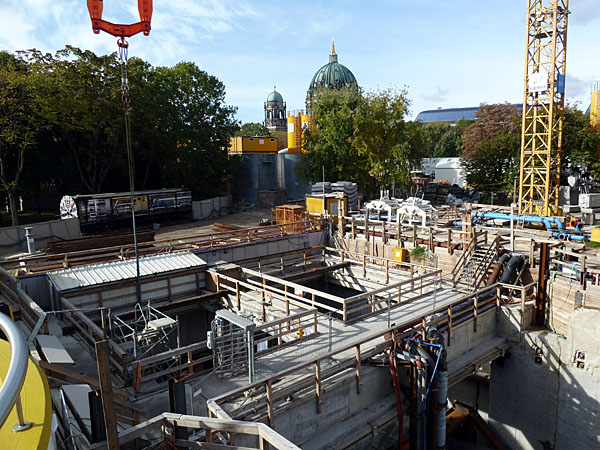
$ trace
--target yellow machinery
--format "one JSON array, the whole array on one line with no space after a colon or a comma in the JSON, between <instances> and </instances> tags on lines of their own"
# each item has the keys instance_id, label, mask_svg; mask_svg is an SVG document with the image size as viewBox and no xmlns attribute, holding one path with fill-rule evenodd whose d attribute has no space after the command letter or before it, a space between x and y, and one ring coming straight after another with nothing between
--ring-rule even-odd
<instances>
[{"instance_id":1,"label":"yellow machinery","mask_svg":"<svg viewBox=\"0 0 600 450\"><path fill-rule=\"evenodd\" d=\"M522 129L519 197L519 213L549 216L558 213L558 191L560 184L560 171L565 83L567 23L568 19L568 0L528 0L527 25L527 39Z\"/></svg>"},{"instance_id":2,"label":"yellow machinery","mask_svg":"<svg viewBox=\"0 0 600 450\"><path fill-rule=\"evenodd\" d=\"M337 216L341 214L347 217L347 206L348 204L347 197L341 197L337 194L316 194L306 195L306 211L311 217L316 218L324 214L332 215L335 223L337 223Z\"/></svg>"},{"instance_id":3,"label":"yellow machinery","mask_svg":"<svg viewBox=\"0 0 600 450\"><path fill-rule=\"evenodd\" d=\"M396 261L403 262L407 262L409 258L408 257L409 254L407 249L405 248L394 248L393 256L393 260Z\"/></svg>"},{"instance_id":4,"label":"yellow machinery","mask_svg":"<svg viewBox=\"0 0 600 450\"><path fill-rule=\"evenodd\" d=\"M594 86L594 90L591 97L590 118L590 122L592 130L600 134L600 82L596 82ZM598 145L597 157L600 158L600 142Z\"/></svg>"},{"instance_id":5,"label":"yellow machinery","mask_svg":"<svg viewBox=\"0 0 600 450\"><path fill-rule=\"evenodd\" d=\"M594 85L594 90L592 93L591 98L590 117L590 121L592 129L596 132L600 132L600 82L596 82Z\"/></svg>"}]
</instances>

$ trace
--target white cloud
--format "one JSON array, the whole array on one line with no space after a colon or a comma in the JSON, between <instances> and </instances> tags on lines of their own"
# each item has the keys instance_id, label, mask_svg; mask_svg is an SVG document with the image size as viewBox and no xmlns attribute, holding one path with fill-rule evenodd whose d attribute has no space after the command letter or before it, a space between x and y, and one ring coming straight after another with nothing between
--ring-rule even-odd
<instances>
[{"instance_id":1,"label":"white cloud","mask_svg":"<svg viewBox=\"0 0 600 450\"><path fill-rule=\"evenodd\" d=\"M597 0L579 0L570 2L569 9L572 12L569 16L569 24L584 25L600 18L600 6Z\"/></svg>"},{"instance_id":2,"label":"white cloud","mask_svg":"<svg viewBox=\"0 0 600 450\"><path fill-rule=\"evenodd\" d=\"M44 51L53 52L68 44L100 53L116 51L115 38L104 33L94 36L85 2L78 0L55 0L49 3L41 0L9 0L0 4L0 48L12 51L34 48ZM151 38L131 52L139 56L153 56L152 62L170 63L192 53L192 47L203 41L214 39L216 35L230 32L241 27L241 18L259 18L260 14L252 8L250 4L243 0L180 0L167 3L154 3ZM139 20L136 1L128 1L125 8L122 1L104 1L103 19L115 23L132 23Z\"/></svg>"},{"instance_id":3,"label":"white cloud","mask_svg":"<svg viewBox=\"0 0 600 450\"><path fill-rule=\"evenodd\" d=\"M440 102L440 103L445 101L449 92L451 92L446 88L442 88L441 86L437 86L436 91L431 93L426 94L422 94L421 97L423 99L432 102Z\"/></svg>"},{"instance_id":4,"label":"white cloud","mask_svg":"<svg viewBox=\"0 0 600 450\"><path fill-rule=\"evenodd\" d=\"M565 93L567 97L579 97L587 95L591 92L591 87L594 80L593 79L585 78L575 75L571 73L567 73L566 80Z\"/></svg>"}]
</instances>

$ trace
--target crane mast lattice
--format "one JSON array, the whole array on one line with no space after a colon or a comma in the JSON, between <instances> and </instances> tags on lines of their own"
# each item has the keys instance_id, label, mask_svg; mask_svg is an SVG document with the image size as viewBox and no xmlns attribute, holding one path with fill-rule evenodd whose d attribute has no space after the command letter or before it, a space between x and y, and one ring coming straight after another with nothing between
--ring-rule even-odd
<instances>
[{"instance_id":1,"label":"crane mast lattice","mask_svg":"<svg viewBox=\"0 0 600 450\"><path fill-rule=\"evenodd\" d=\"M568 0L528 0L527 11L527 38L521 148L520 169L519 214L537 214L547 216L558 214L558 192L560 184L560 172L565 85L568 9Z\"/></svg>"}]
</instances>

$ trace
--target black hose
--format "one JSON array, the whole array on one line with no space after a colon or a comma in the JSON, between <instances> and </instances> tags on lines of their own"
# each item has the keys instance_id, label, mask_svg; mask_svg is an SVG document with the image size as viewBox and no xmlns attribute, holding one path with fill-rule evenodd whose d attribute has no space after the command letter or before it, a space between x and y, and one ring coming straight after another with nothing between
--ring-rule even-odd
<instances>
[{"instance_id":1,"label":"black hose","mask_svg":"<svg viewBox=\"0 0 600 450\"><path fill-rule=\"evenodd\" d=\"M523 257L519 255L516 255L511 257L506 266L500 279L500 283L511 284L514 280L516 278L515 274L519 271L525 262Z\"/></svg>"}]
</instances>

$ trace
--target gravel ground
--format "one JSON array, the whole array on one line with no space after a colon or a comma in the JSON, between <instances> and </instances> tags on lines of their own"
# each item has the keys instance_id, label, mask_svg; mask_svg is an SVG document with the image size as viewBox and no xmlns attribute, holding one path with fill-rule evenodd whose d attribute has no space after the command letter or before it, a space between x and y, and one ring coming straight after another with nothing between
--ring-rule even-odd
<instances>
[{"instance_id":1,"label":"gravel ground","mask_svg":"<svg viewBox=\"0 0 600 450\"><path fill-rule=\"evenodd\" d=\"M173 239L211 233L213 232L213 224L216 222L243 227L247 228L252 227L257 227L262 219L271 219L271 210L263 208L252 208L244 211L219 217L215 219L211 219L199 221L191 221L174 225L161 227L156 233L154 240Z\"/></svg>"}]
</instances>

